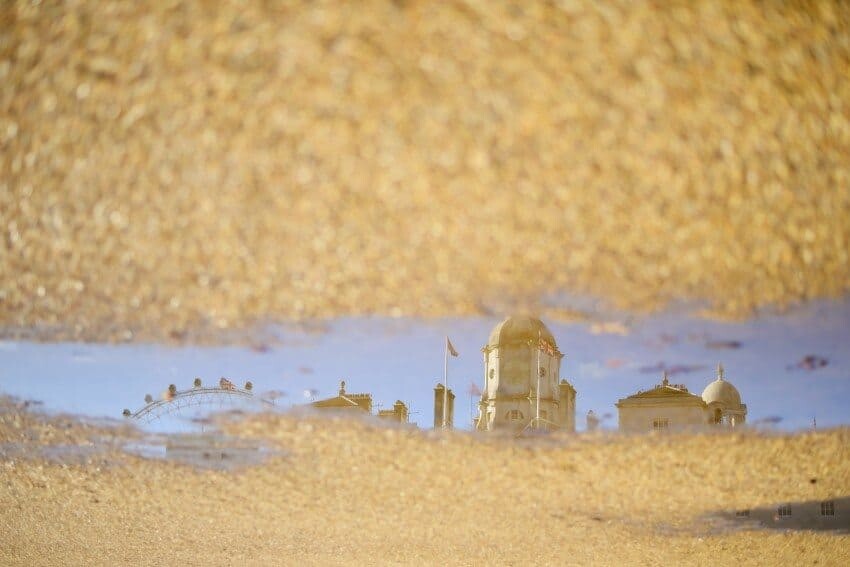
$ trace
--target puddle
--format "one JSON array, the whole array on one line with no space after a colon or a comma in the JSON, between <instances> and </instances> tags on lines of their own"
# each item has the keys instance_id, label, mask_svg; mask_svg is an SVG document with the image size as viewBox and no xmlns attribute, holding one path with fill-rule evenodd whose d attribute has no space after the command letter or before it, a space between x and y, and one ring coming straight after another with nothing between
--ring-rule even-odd
<instances>
[{"instance_id":1,"label":"puddle","mask_svg":"<svg viewBox=\"0 0 850 567\"><path fill-rule=\"evenodd\" d=\"M124 453L150 459L162 459L201 468L231 471L260 464L270 458L289 454L261 440L239 438L222 434L216 427L219 419L238 420L247 414L241 410L221 412L217 406L214 414L195 420L201 429L194 433L157 433L144 430L145 420L105 418L72 415L46 411L39 404L13 397L0 395L0 424L5 442L0 442L0 462L33 461L64 465L97 466L120 465L122 460L117 455Z\"/></svg>"},{"instance_id":2,"label":"puddle","mask_svg":"<svg viewBox=\"0 0 850 567\"><path fill-rule=\"evenodd\" d=\"M111 452L120 451L145 458L171 461L192 466L196 468L233 471L260 464L273 457L287 456L286 452L254 440L247 440L214 434L172 435L148 438L122 443L111 440L80 445L72 444L46 445L15 443L0 443L0 461L36 460L54 464L75 465L93 465L105 466L113 463L109 457Z\"/></svg>"},{"instance_id":3,"label":"puddle","mask_svg":"<svg viewBox=\"0 0 850 567\"><path fill-rule=\"evenodd\" d=\"M469 429L484 376L482 349L497 317L428 320L367 318L323 322L324 333L279 328L263 345L212 347L154 345L0 342L0 392L43 403L44 410L120 420L125 409L132 417L147 407L146 396L153 402L167 399L171 383L177 392L192 392L195 378L201 378L202 388L217 388L223 376L240 392L251 381L251 396L212 396L209 404L162 404L163 412L137 420L147 432L202 433L210 411L284 411L318 399L336 397L340 381L345 379L348 392L372 394L372 413L392 410L397 399L407 405L410 421L425 429L434 426L434 386L442 380L445 337L449 336L460 356L449 358L448 378L455 395L455 426ZM544 319L564 356L561 375L577 389L576 424L579 431L585 429L585 414L592 409L602 430L617 429L617 400L656 385L665 370L674 381L698 393L713 379L716 363L724 363L727 379L735 384L748 408L748 424L770 429L793 430L847 424L850 401L850 301L809 303L784 315L767 315L739 323L703 320L675 310L643 318L606 314L592 321L566 322Z\"/></svg>"},{"instance_id":4,"label":"puddle","mask_svg":"<svg viewBox=\"0 0 850 567\"><path fill-rule=\"evenodd\" d=\"M287 456L286 452L269 446L258 440L230 437L215 433L204 433L200 434L178 434L149 437L139 441L125 444L123 448L126 452L146 458L161 459L189 465L199 468L232 471L260 464L273 457Z\"/></svg>"},{"instance_id":5,"label":"puddle","mask_svg":"<svg viewBox=\"0 0 850 567\"><path fill-rule=\"evenodd\" d=\"M62 444L58 445L39 445L15 443L0 444L0 460L5 461L28 459L35 459L57 464L80 465L87 465L100 460L104 465L106 461L107 446L93 444L79 445Z\"/></svg>"}]
</instances>

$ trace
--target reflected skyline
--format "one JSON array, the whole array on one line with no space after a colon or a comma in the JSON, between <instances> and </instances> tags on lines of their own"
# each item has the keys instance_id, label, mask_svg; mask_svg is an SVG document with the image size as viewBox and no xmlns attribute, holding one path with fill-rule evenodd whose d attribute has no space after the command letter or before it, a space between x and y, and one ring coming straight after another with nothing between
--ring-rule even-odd
<instances>
[{"instance_id":1,"label":"reflected skyline","mask_svg":"<svg viewBox=\"0 0 850 567\"><path fill-rule=\"evenodd\" d=\"M256 393L275 397L278 409L309 403L303 392L319 398L335 394L340 380L346 380L353 390L372 393L376 410L390 408L397 399L411 407L410 422L429 428L433 418L433 387L442 380L443 342L448 334L461 356L449 360L449 386L456 394L455 427L469 430L479 391L484 382L481 350L497 317L428 320L369 318L332 320L323 334L276 328L277 341L251 347L221 347L4 342L0 347L0 391L22 398L42 401L46 410L120 419L122 408L141 409L147 393L158 399L171 383L182 389L190 387L195 376L210 385L224 375L236 383L253 382ZM616 400L657 384L663 371L697 393L713 378L715 365L721 361L749 407L749 424L795 431L813 426L831 427L847 423L846 408L850 399L848 372L850 301L823 301L801 306L784 315L768 315L741 322L724 322L702 319L671 311L644 317L610 317L602 321L571 323L546 320L565 356L561 375L577 387L576 426L584 431L586 413L593 409L603 429L616 429Z\"/></svg>"}]
</instances>

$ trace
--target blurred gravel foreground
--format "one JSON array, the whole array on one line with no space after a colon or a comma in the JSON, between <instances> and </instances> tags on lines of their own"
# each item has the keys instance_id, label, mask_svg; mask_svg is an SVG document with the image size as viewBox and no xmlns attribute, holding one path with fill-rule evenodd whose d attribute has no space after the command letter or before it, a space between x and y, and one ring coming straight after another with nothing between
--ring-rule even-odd
<instances>
[{"instance_id":1,"label":"blurred gravel foreground","mask_svg":"<svg viewBox=\"0 0 850 567\"><path fill-rule=\"evenodd\" d=\"M85 462L46 460L36 455L54 445L70 449L90 446L105 434L119 434L65 419L48 419L0 400L0 456L4 456L0 489L0 563L4 565L618 565L850 565L849 535L830 532L783 529L781 521L770 521L770 531L736 522L721 527L706 521L705 515L775 505L780 502L817 502L846 495L850 476L850 432L847 428L788 436L738 432L729 435L555 436L545 443L520 442L451 432L444 435L353 420L305 419L268 415L230 424L226 431L245 439L264 439L289 455L234 473L197 469L167 461L140 458L116 451L94 452Z\"/></svg>"},{"instance_id":2,"label":"blurred gravel foreground","mask_svg":"<svg viewBox=\"0 0 850 567\"><path fill-rule=\"evenodd\" d=\"M704 301L712 315L743 318L761 306L783 306L808 298L842 295L850 284L850 2L757 2L712 0L679 2L460 2L392 1L326 2L1 2L0 17L0 319L4 336L97 340L182 339L200 330L240 329L261 319L294 320L352 315L461 315L534 304L551 293L591 294L626 309L651 310L677 299Z\"/></svg>"}]
</instances>

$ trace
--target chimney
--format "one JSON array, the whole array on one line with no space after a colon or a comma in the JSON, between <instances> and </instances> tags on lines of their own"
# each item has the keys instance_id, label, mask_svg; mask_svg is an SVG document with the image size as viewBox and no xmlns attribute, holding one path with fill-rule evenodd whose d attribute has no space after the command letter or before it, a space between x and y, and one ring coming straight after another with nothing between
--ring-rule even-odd
<instances>
[{"instance_id":1,"label":"chimney","mask_svg":"<svg viewBox=\"0 0 850 567\"><path fill-rule=\"evenodd\" d=\"M408 423L409 419L409 411L405 403L398 399L393 406L393 411L397 418L400 423Z\"/></svg>"},{"instance_id":2,"label":"chimney","mask_svg":"<svg viewBox=\"0 0 850 567\"><path fill-rule=\"evenodd\" d=\"M443 385L438 383L434 390L434 429L441 429L443 425L443 406L444 398L447 398L446 429L453 429L453 413L455 396L450 388L445 396L445 389Z\"/></svg>"},{"instance_id":3,"label":"chimney","mask_svg":"<svg viewBox=\"0 0 850 567\"><path fill-rule=\"evenodd\" d=\"M575 432L575 410L576 390L566 380L562 379L559 384L559 409L561 421L561 431Z\"/></svg>"}]
</instances>

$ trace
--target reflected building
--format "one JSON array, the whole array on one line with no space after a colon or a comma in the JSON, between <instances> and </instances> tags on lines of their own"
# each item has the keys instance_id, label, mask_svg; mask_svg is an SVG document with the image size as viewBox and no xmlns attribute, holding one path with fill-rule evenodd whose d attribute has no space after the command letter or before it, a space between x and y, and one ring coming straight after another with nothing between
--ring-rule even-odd
<instances>
[{"instance_id":1,"label":"reflected building","mask_svg":"<svg viewBox=\"0 0 850 567\"><path fill-rule=\"evenodd\" d=\"M734 515L726 514L738 521L751 522L759 527L763 528L787 530L791 529L806 530L821 530L841 532L850 532L850 498L843 498L782 503L775 507L766 507L751 509L737 510Z\"/></svg>"},{"instance_id":2,"label":"reflected building","mask_svg":"<svg viewBox=\"0 0 850 567\"><path fill-rule=\"evenodd\" d=\"M562 355L551 332L541 320L530 316L510 316L495 326L482 350L484 357L484 385L478 407L478 415L474 420L474 429L481 431L491 431L499 429L522 430L530 426L537 429L575 431L575 390L570 383L560 378Z\"/></svg>"},{"instance_id":3,"label":"reflected building","mask_svg":"<svg viewBox=\"0 0 850 567\"><path fill-rule=\"evenodd\" d=\"M346 382L341 380L337 396L312 402L309 407L324 411L372 415L373 405L372 395L368 393L351 393L346 391ZM405 424L409 421L409 410L406 404L398 399L391 409L379 410L377 414L378 418Z\"/></svg>"},{"instance_id":4,"label":"reflected building","mask_svg":"<svg viewBox=\"0 0 850 567\"><path fill-rule=\"evenodd\" d=\"M341 380L337 396L313 402L309 405L313 408L325 410L347 411L364 412L371 415L372 409L372 396L368 393L350 393L346 391L346 382Z\"/></svg>"},{"instance_id":5,"label":"reflected building","mask_svg":"<svg viewBox=\"0 0 850 567\"><path fill-rule=\"evenodd\" d=\"M642 391L619 400L616 405L619 415L619 430L629 432L643 432L652 430L689 429L702 427L707 423L706 405L701 397L691 392L682 384L670 384L665 371L661 383L648 390Z\"/></svg>"},{"instance_id":6,"label":"reflected building","mask_svg":"<svg viewBox=\"0 0 850 567\"><path fill-rule=\"evenodd\" d=\"M379 410L377 416L378 418L405 424L408 423L409 417L409 411L407 405L400 400L397 400L391 409Z\"/></svg>"},{"instance_id":7,"label":"reflected building","mask_svg":"<svg viewBox=\"0 0 850 567\"><path fill-rule=\"evenodd\" d=\"M635 432L700 429L712 425L734 427L745 423L747 411L746 405L742 403L739 392L732 384L725 380L723 365L718 365L717 379L708 385L700 396L690 392L684 384L670 384L665 371L661 383L650 389L619 400L616 405L619 416L619 430L627 432Z\"/></svg>"}]
</instances>

